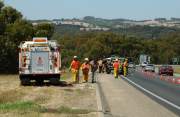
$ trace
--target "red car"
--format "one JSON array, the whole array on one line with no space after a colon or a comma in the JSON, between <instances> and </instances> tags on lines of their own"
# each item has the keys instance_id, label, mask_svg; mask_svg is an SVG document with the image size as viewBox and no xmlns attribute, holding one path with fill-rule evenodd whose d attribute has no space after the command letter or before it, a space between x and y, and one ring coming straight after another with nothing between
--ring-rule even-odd
<instances>
[{"instance_id":1,"label":"red car","mask_svg":"<svg viewBox=\"0 0 180 117\"><path fill-rule=\"evenodd\" d=\"M159 75L165 74L168 75L173 76L174 71L172 66L168 65L162 65L159 69Z\"/></svg>"}]
</instances>

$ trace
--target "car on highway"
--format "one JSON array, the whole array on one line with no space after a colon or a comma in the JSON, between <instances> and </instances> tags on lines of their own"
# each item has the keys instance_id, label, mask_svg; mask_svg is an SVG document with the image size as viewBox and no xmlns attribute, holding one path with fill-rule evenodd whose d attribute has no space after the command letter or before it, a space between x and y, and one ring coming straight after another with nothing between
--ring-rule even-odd
<instances>
[{"instance_id":1,"label":"car on highway","mask_svg":"<svg viewBox=\"0 0 180 117\"><path fill-rule=\"evenodd\" d=\"M152 64L147 64L144 69L145 72L150 71L151 72L155 72L155 66Z\"/></svg>"},{"instance_id":2,"label":"car on highway","mask_svg":"<svg viewBox=\"0 0 180 117\"><path fill-rule=\"evenodd\" d=\"M159 75L163 75L162 74L173 76L174 71L172 66L168 65L163 65L159 67Z\"/></svg>"}]
</instances>

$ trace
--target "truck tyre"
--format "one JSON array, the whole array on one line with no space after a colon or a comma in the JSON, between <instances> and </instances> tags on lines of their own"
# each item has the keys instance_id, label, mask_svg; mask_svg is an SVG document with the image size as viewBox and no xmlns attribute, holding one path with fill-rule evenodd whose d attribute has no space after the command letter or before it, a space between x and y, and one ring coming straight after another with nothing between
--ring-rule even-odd
<instances>
[{"instance_id":1,"label":"truck tyre","mask_svg":"<svg viewBox=\"0 0 180 117\"><path fill-rule=\"evenodd\" d=\"M51 78L50 81L50 83L54 85L58 85L59 83L59 78Z\"/></svg>"},{"instance_id":2,"label":"truck tyre","mask_svg":"<svg viewBox=\"0 0 180 117\"><path fill-rule=\"evenodd\" d=\"M25 85L23 86L27 85L30 85L30 79L28 78L22 78L20 79L21 81L21 85Z\"/></svg>"}]
</instances>

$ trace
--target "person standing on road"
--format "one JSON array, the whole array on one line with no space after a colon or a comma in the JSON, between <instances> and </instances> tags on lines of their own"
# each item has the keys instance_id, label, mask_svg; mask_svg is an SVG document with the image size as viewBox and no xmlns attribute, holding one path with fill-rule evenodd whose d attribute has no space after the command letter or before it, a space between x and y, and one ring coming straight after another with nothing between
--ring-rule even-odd
<instances>
[{"instance_id":1,"label":"person standing on road","mask_svg":"<svg viewBox=\"0 0 180 117\"><path fill-rule=\"evenodd\" d=\"M118 78L119 66L119 60L117 59L116 58L114 64L113 62L114 72L114 77L117 78Z\"/></svg>"},{"instance_id":2,"label":"person standing on road","mask_svg":"<svg viewBox=\"0 0 180 117\"><path fill-rule=\"evenodd\" d=\"M80 62L78 60L77 56L74 56L73 59L73 61L72 61L69 69L72 73L72 82L74 83L78 83L79 81L79 76Z\"/></svg>"},{"instance_id":3,"label":"person standing on road","mask_svg":"<svg viewBox=\"0 0 180 117\"><path fill-rule=\"evenodd\" d=\"M125 59L124 63L123 64L123 73L125 74L122 74L126 77L127 76L128 64L128 59Z\"/></svg>"},{"instance_id":4,"label":"person standing on road","mask_svg":"<svg viewBox=\"0 0 180 117\"><path fill-rule=\"evenodd\" d=\"M96 70L98 69L98 65L97 60L92 60L90 64L91 65L92 79L92 83L96 82L95 75Z\"/></svg>"},{"instance_id":5,"label":"person standing on road","mask_svg":"<svg viewBox=\"0 0 180 117\"><path fill-rule=\"evenodd\" d=\"M86 61L83 63L81 67L83 75L83 78L85 82L88 82L89 71L90 69L89 59L87 58L83 59Z\"/></svg>"},{"instance_id":6,"label":"person standing on road","mask_svg":"<svg viewBox=\"0 0 180 117\"><path fill-rule=\"evenodd\" d=\"M103 61L100 59L98 62L99 73L103 72L102 71L103 65Z\"/></svg>"}]
</instances>

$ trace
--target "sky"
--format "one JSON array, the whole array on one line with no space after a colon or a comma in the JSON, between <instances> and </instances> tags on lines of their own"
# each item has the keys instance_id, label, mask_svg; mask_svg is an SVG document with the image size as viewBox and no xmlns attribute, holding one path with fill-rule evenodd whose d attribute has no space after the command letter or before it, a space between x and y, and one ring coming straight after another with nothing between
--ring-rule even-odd
<instances>
[{"instance_id":1,"label":"sky","mask_svg":"<svg viewBox=\"0 0 180 117\"><path fill-rule=\"evenodd\" d=\"M13 7L20 11L26 19L36 20L39 19L51 19L72 18L82 18L85 16L92 16L100 18L114 19L121 18L137 20L142 20L158 18L168 18L168 19L172 17L180 18L180 0L4 0L5 4Z\"/></svg>"}]
</instances>

